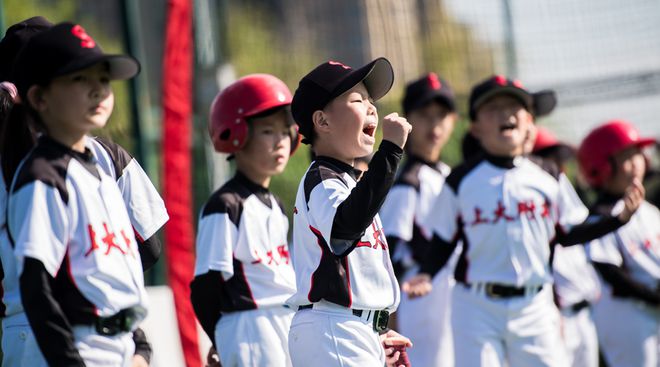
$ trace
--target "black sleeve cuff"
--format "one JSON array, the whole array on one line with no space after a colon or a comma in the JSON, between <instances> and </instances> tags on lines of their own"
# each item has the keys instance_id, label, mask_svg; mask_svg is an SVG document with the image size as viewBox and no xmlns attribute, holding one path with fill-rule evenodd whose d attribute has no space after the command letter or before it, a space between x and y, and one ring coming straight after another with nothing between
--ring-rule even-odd
<instances>
[{"instance_id":1,"label":"black sleeve cuff","mask_svg":"<svg viewBox=\"0 0 660 367\"><path fill-rule=\"evenodd\" d=\"M449 243L443 240L434 233L431 243L429 253L425 261L421 264L419 273L429 274L432 278L443 268L450 258L457 246L457 239Z\"/></svg>"}]
</instances>

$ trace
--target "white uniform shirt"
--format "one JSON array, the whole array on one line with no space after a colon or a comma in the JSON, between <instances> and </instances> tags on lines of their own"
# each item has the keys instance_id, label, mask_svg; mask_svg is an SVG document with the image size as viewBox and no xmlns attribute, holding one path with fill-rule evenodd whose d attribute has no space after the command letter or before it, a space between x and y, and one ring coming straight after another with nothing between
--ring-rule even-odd
<instances>
[{"instance_id":1,"label":"white uniform shirt","mask_svg":"<svg viewBox=\"0 0 660 367\"><path fill-rule=\"evenodd\" d=\"M605 263L623 267L632 278L652 289L656 289L660 284L660 211L650 203L644 201L628 222L616 231L589 243L587 249L590 259L595 262ZM624 204L620 199L613 208L611 214L617 215L623 210Z\"/></svg>"},{"instance_id":2,"label":"white uniform shirt","mask_svg":"<svg viewBox=\"0 0 660 367\"><path fill-rule=\"evenodd\" d=\"M402 264L405 269L417 266L427 256L430 234L422 226L423 220L428 214L444 183L451 170L449 166L441 162L434 164L427 163L413 156L409 156L394 185L391 189L379 213L387 237L395 237L404 242L396 246L392 258L393 262Z\"/></svg>"},{"instance_id":3,"label":"white uniform shirt","mask_svg":"<svg viewBox=\"0 0 660 367\"><path fill-rule=\"evenodd\" d=\"M67 317L74 320L81 314L100 316L112 316L124 308L135 307L143 318L146 314L147 296L144 288L141 263L132 226L116 181L109 177L98 164L91 152L78 153L46 137L42 137L37 145L22 162L13 181L8 202L8 218L9 232L15 244L17 272L20 276L25 258L30 257L42 262L46 270L52 277L69 283L68 289L76 289L81 298L74 298L60 294L54 294Z\"/></svg>"},{"instance_id":4,"label":"white uniform shirt","mask_svg":"<svg viewBox=\"0 0 660 367\"><path fill-rule=\"evenodd\" d=\"M583 301L593 302L597 301L600 296L600 282L594 268L590 263L585 251L584 246L576 246L564 247L559 244L554 248L553 265L554 285L558 303L562 307L569 307ZM578 207L582 206L582 202L576 192L566 175L562 173L559 177L559 184L569 199L574 200L574 206Z\"/></svg>"},{"instance_id":5,"label":"white uniform shirt","mask_svg":"<svg viewBox=\"0 0 660 367\"><path fill-rule=\"evenodd\" d=\"M357 183L352 167L346 167L338 162L317 159L308 169L302 179L297 192L294 214L294 267L296 271L297 293L287 302L295 308L324 300L342 306L355 309L370 310L388 309L393 312L398 305L400 296L398 284L394 275L385 236L377 213L351 252L346 256L337 256L330 249L332 229L337 208L349 195Z\"/></svg>"},{"instance_id":6,"label":"white uniform shirt","mask_svg":"<svg viewBox=\"0 0 660 367\"><path fill-rule=\"evenodd\" d=\"M104 172L115 180L120 190L130 218L135 234L143 239L147 239L151 237L166 223L169 218L162 199L150 179L136 160L120 146L112 142L97 138L87 138L85 144L96 158L96 162ZM0 253L5 274L3 281L4 294L2 301L6 308L6 317L23 312L18 284L18 277L12 246L6 233L6 200L7 192L4 178L0 183L0 225Z\"/></svg>"},{"instance_id":7,"label":"white uniform shirt","mask_svg":"<svg viewBox=\"0 0 660 367\"><path fill-rule=\"evenodd\" d=\"M455 271L457 281L468 283L499 283L512 286L538 286L552 281L549 263L551 244L558 230L568 231L573 225L582 223L588 214L587 208L573 201L559 184L557 179L529 160L523 157L509 158L482 156L465 163L454 169L447 179L426 221L428 226L439 238L448 243L463 240L463 247Z\"/></svg>"},{"instance_id":8,"label":"white uniform shirt","mask_svg":"<svg viewBox=\"0 0 660 367\"><path fill-rule=\"evenodd\" d=\"M250 181L240 172L212 195L203 208L200 216L196 244L196 252L195 277L211 271L221 271L224 284L215 289L209 289L208 292L223 292L221 311L228 312L284 305L285 301L295 293L295 277L287 243L288 220L278 200L266 189Z\"/></svg>"}]
</instances>

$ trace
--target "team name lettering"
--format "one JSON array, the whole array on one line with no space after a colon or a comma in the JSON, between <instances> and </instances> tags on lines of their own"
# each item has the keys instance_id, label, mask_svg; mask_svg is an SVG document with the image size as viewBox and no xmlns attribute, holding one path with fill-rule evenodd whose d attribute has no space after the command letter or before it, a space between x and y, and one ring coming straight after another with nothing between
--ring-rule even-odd
<instances>
[{"instance_id":1,"label":"team name lettering","mask_svg":"<svg viewBox=\"0 0 660 367\"><path fill-rule=\"evenodd\" d=\"M368 241L359 241L356 246L357 248L362 247L369 247L374 249L378 249L379 247L383 250L387 250L387 241L383 237L382 228L377 228L376 223L372 221L373 235L374 242Z\"/></svg>"},{"instance_id":2,"label":"team name lettering","mask_svg":"<svg viewBox=\"0 0 660 367\"><path fill-rule=\"evenodd\" d=\"M537 214L542 218L546 218L550 216L550 210L551 204L546 200L539 209L532 200L525 201L521 201L514 205L515 210L511 210L505 206L501 200L499 200L491 215L485 214L483 209L479 207L473 207L473 220L469 222L469 226L475 226L483 224L496 224L502 222L511 222L519 219L525 217L532 220Z\"/></svg>"},{"instance_id":3,"label":"team name lettering","mask_svg":"<svg viewBox=\"0 0 660 367\"><path fill-rule=\"evenodd\" d=\"M265 251L265 256L262 256L259 251L255 249L253 253L255 260L251 261L251 264L257 264L265 262L267 266L268 265L288 265L290 262L290 254L288 250L288 246L285 244L276 247L276 250L271 250Z\"/></svg>"},{"instance_id":4,"label":"team name lettering","mask_svg":"<svg viewBox=\"0 0 660 367\"><path fill-rule=\"evenodd\" d=\"M122 229L119 234L121 235L126 248L122 248L118 242L117 244L117 235L113 232L109 230L107 223L103 222L103 231L101 239L100 237L101 242L105 247L104 255L109 255L113 249L124 255L129 254L134 257L135 256L131 250L131 240ZM84 257L88 257L93 252L102 248L97 240L97 233L92 225L89 223L87 227L91 245L89 249L85 252Z\"/></svg>"}]
</instances>

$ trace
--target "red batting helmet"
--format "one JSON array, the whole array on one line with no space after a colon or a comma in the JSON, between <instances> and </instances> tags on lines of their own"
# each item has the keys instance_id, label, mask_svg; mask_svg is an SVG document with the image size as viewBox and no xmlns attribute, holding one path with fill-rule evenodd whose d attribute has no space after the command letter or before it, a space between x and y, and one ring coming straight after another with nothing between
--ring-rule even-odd
<instances>
[{"instance_id":1,"label":"red batting helmet","mask_svg":"<svg viewBox=\"0 0 660 367\"><path fill-rule=\"evenodd\" d=\"M641 138L636 128L631 124L625 121L618 120L614 120L606 123L591 131L583 140L578 150L577 156L581 172L589 184L593 187L601 187L612 174L611 156L631 146L636 146L641 148L655 143L655 139L651 138Z\"/></svg>"},{"instance_id":2,"label":"red batting helmet","mask_svg":"<svg viewBox=\"0 0 660 367\"><path fill-rule=\"evenodd\" d=\"M247 119L271 109L291 104L292 94L284 82L274 76L267 74L250 74L239 79L220 92L215 98L211 106L209 125L208 127L210 136L216 151L224 153L233 153L241 149L246 143L248 136L248 128ZM293 153L299 141L297 136L292 136L291 147Z\"/></svg>"}]
</instances>

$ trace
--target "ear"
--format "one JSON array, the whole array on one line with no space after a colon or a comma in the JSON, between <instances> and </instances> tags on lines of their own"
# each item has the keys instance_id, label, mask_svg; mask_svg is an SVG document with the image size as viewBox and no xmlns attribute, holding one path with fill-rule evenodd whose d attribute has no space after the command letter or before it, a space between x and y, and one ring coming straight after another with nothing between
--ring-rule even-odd
<instances>
[{"instance_id":1,"label":"ear","mask_svg":"<svg viewBox=\"0 0 660 367\"><path fill-rule=\"evenodd\" d=\"M318 110L313 113L312 118L313 123L315 128L318 131L324 132L329 130L329 124L326 117L324 112L322 110Z\"/></svg>"},{"instance_id":2,"label":"ear","mask_svg":"<svg viewBox=\"0 0 660 367\"><path fill-rule=\"evenodd\" d=\"M480 131L478 123L476 121L472 121L469 126L469 130L472 135L479 140L480 138Z\"/></svg>"},{"instance_id":3,"label":"ear","mask_svg":"<svg viewBox=\"0 0 660 367\"><path fill-rule=\"evenodd\" d=\"M32 108L39 112L43 111L47 107L46 102L44 98L44 91L43 87L36 85L32 85L28 90L27 95L28 105Z\"/></svg>"}]
</instances>

